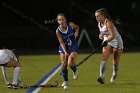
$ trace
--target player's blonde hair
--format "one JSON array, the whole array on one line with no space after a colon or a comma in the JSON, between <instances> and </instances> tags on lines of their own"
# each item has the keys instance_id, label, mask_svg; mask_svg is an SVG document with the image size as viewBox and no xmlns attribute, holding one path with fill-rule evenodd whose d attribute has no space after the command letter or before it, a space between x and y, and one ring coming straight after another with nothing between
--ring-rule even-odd
<instances>
[{"instance_id":1,"label":"player's blonde hair","mask_svg":"<svg viewBox=\"0 0 140 93\"><path fill-rule=\"evenodd\" d=\"M67 18L64 13L59 13L58 15L57 13L57 18L56 18L57 20L58 16L63 16L67 21Z\"/></svg>"}]
</instances>

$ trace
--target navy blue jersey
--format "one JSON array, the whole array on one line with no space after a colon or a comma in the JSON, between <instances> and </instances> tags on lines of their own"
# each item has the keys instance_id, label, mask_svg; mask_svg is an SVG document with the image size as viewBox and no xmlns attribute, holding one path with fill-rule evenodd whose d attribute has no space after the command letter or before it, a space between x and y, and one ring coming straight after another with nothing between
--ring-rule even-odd
<instances>
[{"instance_id":1,"label":"navy blue jersey","mask_svg":"<svg viewBox=\"0 0 140 93\"><path fill-rule=\"evenodd\" d=\"M76 40L74 36L74 31L68 23L67 28L68 29L64 32L61 31L60 27L57 28L57 30L61 36L65 45L67 52L70 52L77 51L78 47L77 41ZM61 46L59 46L59 52L64 53L63 48L62 50Z\"/></svg>"}]
</instances>

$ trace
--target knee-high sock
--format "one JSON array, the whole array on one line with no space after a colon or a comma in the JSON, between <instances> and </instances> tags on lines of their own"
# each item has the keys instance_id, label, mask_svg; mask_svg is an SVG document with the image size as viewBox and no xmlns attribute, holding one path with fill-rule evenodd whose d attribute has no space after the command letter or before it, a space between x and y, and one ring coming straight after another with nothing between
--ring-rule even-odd
<instances>
[{"instance_id":1,"label":"knee-high sock","mask_svg":"<svg viewBox=\"0 0 140 93\"><path fill-rule=\"evenodd\" d=\"M17 84L18 82L20 70L20 67L15 67L14 69L13 80L13 84Z\"/></svg>"},{"instance_id":2,"label":"knee-high sock","mask_svg":"<svg viewBox=\"0 0 140 93\"><path fill-rule=\"evenodd\" d=\"M105 77L106 69L106 61L101 61L100 66L100 77L104 78Z\"/></svg>"},{"instance_id":3,"label":"knee-high sock","mask_svg":"<svg viewBox=\"0 0 140 93\"><path fill-rule=\"evenodd\" d=\"M62 78L63 76L64 81L68 81L68 70L67 69L63 69L61 72Z\"/></svg>"},{"instance_id":4,"label":"knee-high sock","mask_svg":"<svg viewBox=\"0 0 140 93\"><path fill-rule=\"evenodd\" d=\"M77 67L75 65L70 67L74 73L77 71Z\"/></svg>"},{"instance_id":5,"label":"knee-high sock","mask_svg":"<svg viewBox=\"0 0 140 93\"><path fill-rule=\"evenodd\" d=\"M118 72L118 65L113 65L113 71L112 76L116 76Z\"/></svg>"},{"instance_id":6,"label":"knee-high sock","mask_svg":"<svg viewBox=\"0 0 140 93\"><path fill-rule=\"evenodd\" d=\"M4 76L5 83L8 84L10 83L8 77L8 73L7 75L6 68L3 66L1 66L3 76Z\"/></svg>"}]
</instances>

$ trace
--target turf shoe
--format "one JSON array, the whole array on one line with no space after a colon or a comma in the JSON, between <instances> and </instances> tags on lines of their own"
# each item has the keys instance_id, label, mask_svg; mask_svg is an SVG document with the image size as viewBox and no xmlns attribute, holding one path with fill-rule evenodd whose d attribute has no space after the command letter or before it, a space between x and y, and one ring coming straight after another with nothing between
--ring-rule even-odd
<instances>
[{"instance_id":1,"label":"turf shoe","mask_svg":"<svg viewBox=\"0 0 140 93\"><path fill-rule=\"evenodd\" d=\"M104 84L105 79L100 77L97 79L97 82L101 83L99 84Z\"/></svg>"},{"instance_id":2,"label":"turf shoe","mask_svg":"<svg viewBox=\"0 0 140 93\"><path fill-rule=\"evenodd\" d=\"M6 87L11 89L12 88L12 84L7 84Z\"/></svg>"},{"instance_id":3,"label":"turf shoe","mask_svg":"<svg viewBox=\"0 0 140 93\"><path fill-rule=\"evenodd\" d=\"M62 84L62 86L64 89L64 90L68 89L68 81L64 81Z\"/></svg>"},{"instance_id":4,"label":"turf shoe","mask_svg":"<svg viewBox=\"0 0 140 93\"><path fill-rule=\"evenodd\" d=\"M78 72L76 71L77 72L73 72L73 79L77 79L78 77Z\"/></svg>"},{"instance_id":5,"label":"turf shoe","mask_svg":"<svg viewBox=\"0 0 140 93\"><path fill-rule=\"evenodd\" d=\"M110 80L111 83L114 83L116 79L117 75L117 74L113 76L112 76Z\"/></svg>"},{"instance_id":6,"label":"turf shoe","mask_svg":"<svg viewBox=\"0 0 140 93\"><path fill-rule=\"evenodd\" d=\"M63 86L64 90L68 89L68 86L64 86L64 88Z\"/></svg>"},{"instance_id":7,"label":"turf shoe","mask_svg":"<svg viewBox=\"0 0 140 93\"><path fill-rule=\"evenodd\" d=\"M15 84L11 85L13 86L13 89L19 89L19 86Z\"/></svg>"}]
</instances>

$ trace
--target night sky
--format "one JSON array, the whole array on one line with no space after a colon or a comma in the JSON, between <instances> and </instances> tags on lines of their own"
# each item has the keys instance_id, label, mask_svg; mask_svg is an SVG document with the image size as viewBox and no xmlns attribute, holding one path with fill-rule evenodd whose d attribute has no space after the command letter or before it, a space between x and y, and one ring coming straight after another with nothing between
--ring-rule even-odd
<instances>
[{"instance_id":1,"label":"night sky","mask_svg":"<svg viewBox=\"0 0 140 93\"><path fill-rule=\"evenodd\" d=\"M24 49L56 49L58 44L55 34L55 30L57 27L57 23L49 24L46 25L44 22L46 20L54 20L56 17L58 13L64 13L67 17L69 21L73 21L74 22L80 26L80 30L82 30L82 28L86 28L89 34L92 35L91 37L94 43L93 44L98 40L97 37L92 38L92 36L96 35L98 33L97 29L97 23L94 16L95 11L100 8L106 8L111 17L115 20L118 19L122 22L119 26L120 29L125 30L121 32L123 37L124 37L125 42L124 42L126 47L134 47L133 45L135 42L135 46L139 47L140 45L138 42L139 40L140 33L139 29L140 23L139 24L140 18L139 20L140 12L140 4L138 0L128 0L124 2L121 1L123 0L1 0L0 4L0 29L1 33L0 35L1 43L1 47L6 47ZM54 40L54 46L50 43ZM92 30L96 30L94 33L97 33L95 34L94 35ZM35 43L32 42L34 41Z\"/></svg>"}]
</instances>

